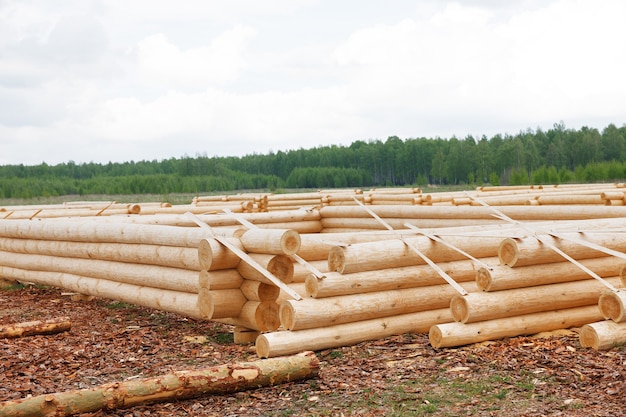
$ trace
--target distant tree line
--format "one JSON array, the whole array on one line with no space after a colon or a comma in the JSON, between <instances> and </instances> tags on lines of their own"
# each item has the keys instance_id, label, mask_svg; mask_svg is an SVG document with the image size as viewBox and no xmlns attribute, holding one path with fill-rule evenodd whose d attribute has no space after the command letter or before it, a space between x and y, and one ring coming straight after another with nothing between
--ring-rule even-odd
<instances>
[{"instance_id":1,"label":"distant tree line","mask_svg":"<svg viewBox=\"0 0 626 417\"><path fill-rule=\"evenodd\" d=\"M491 184L495 185L550 184L573 182L623 181L626 177L626 124L619 127L611 124L602 130L584 127L579 130L568 129L561 123L548 130L528 130L517 134L459 138L411 138L403 140L395 136L382 140L357 141L348 146L330 146L247 155L242 157L209 157L205 154L160 160L101 164L68 162L56 165L41 164L33 166L17 165L0 165L0 198L25 198L79 194L153 194L222 192L255 189L360 187L448 185L468 184L473 185Z\"/></svg>"}]
</instances>

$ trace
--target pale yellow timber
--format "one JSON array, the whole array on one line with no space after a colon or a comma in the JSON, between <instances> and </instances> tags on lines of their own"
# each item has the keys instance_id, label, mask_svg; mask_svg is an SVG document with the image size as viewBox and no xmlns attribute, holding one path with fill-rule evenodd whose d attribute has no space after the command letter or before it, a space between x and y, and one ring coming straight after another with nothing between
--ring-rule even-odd
<instances>
[{"instance_id":1,"label":"pale yellow timber","mask_svg":"<svg viewBox=\"0 0 626 417\"><path fill-rule=\"evenodd\" d=\"M607 350L617 346L626 344L626 322L618 323L608 320L607 320L586 324L582 327L579 333L579 340L582 347L590 347L597 350Z\"/></svg>"}]
</instances>

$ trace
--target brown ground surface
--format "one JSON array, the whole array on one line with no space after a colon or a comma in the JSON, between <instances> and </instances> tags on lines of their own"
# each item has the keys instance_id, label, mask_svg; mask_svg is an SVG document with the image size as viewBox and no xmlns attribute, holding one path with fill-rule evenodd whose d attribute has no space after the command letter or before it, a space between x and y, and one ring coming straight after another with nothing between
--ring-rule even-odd
<instances>
[{"instance_id":1,"label":"brown ground surface","mask_svg":"<svg viewBox=\"0 0 626 417\"><path fill-rule=\"evenodd\" d=\"M626 416L626 349L622 346L603 352L580 348L576 332L553 333L550 337L523 337L453 349L432 349L425 334L405 335L317 353L321 363L319 375L313 379L227 395L209 396L183 401L142 406L121 410L100 411L82 416L376 416L384 415L443 416L494 416L507 415L530 416ZM0 325L65 316L73 320L70 332L13 339L0 338L0 402L48 393L91 387L108 382L159 375L173 370L196 369L230 362L257 360L252 346L233 345L230 327L210 322L198 322L171 314L97 298L86 302L74 302L57 288L25 288L0 291Z\"/></svg>"}]
</instances>

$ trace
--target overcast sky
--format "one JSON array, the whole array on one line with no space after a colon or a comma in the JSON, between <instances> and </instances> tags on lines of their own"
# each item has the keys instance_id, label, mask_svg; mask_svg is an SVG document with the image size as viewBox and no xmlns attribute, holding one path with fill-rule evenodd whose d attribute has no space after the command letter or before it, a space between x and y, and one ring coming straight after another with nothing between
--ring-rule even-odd
<instances>
[{"instance_id":1,"label":"overcast sky","mask_svg":"<svg viewBox=\"0 0 626 417\"><path fill-rule=\"evenodd\" d=\"M178 158L186 155L233 156L312 147L397 136L401 138L486 136L549 128L562 121L567 128L594 127L601 130L610 123L620 126L626 123L626 2L621 0L531 0L525 1L469 0L458 1L410 0L218 0L0 0L0 165L73 162L115 162Z\"/></svg>"}]
</instances>

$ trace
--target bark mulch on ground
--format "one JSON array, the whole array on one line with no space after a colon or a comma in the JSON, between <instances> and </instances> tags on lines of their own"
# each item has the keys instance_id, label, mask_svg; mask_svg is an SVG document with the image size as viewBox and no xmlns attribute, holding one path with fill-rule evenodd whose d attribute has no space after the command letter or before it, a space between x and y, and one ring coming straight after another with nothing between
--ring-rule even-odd
<instances>
[{"instance_id":1,"label":"bark mulch on ground","mask_svg":"<svg viewBox=\"0 0 626 417\"><path fill-rule=\"evenodd\" d=\"M626 416L626 348L622 346L602 352L581 348L575 331L563 331L544 336L522 337L452 349L434 349L429 345L427 335L409 334L316 353L321 361L319 376L312 379L226 395L207 396L190 400L148 405L121 410L103 410L82 416L449 416L496 416L507 415L530 416ZM176 315L104 299L76 302L56 288L21 287L0 291L0 325L65 316L71 317L72 327L69 332L12 339L0 339L0 402L61 391L93 387L104 383L160 375L171 371L203 368L230 362L257 360L253 346L233 345L231 327L211 322L199 322Z\"/></svg>"}]
</instances>

